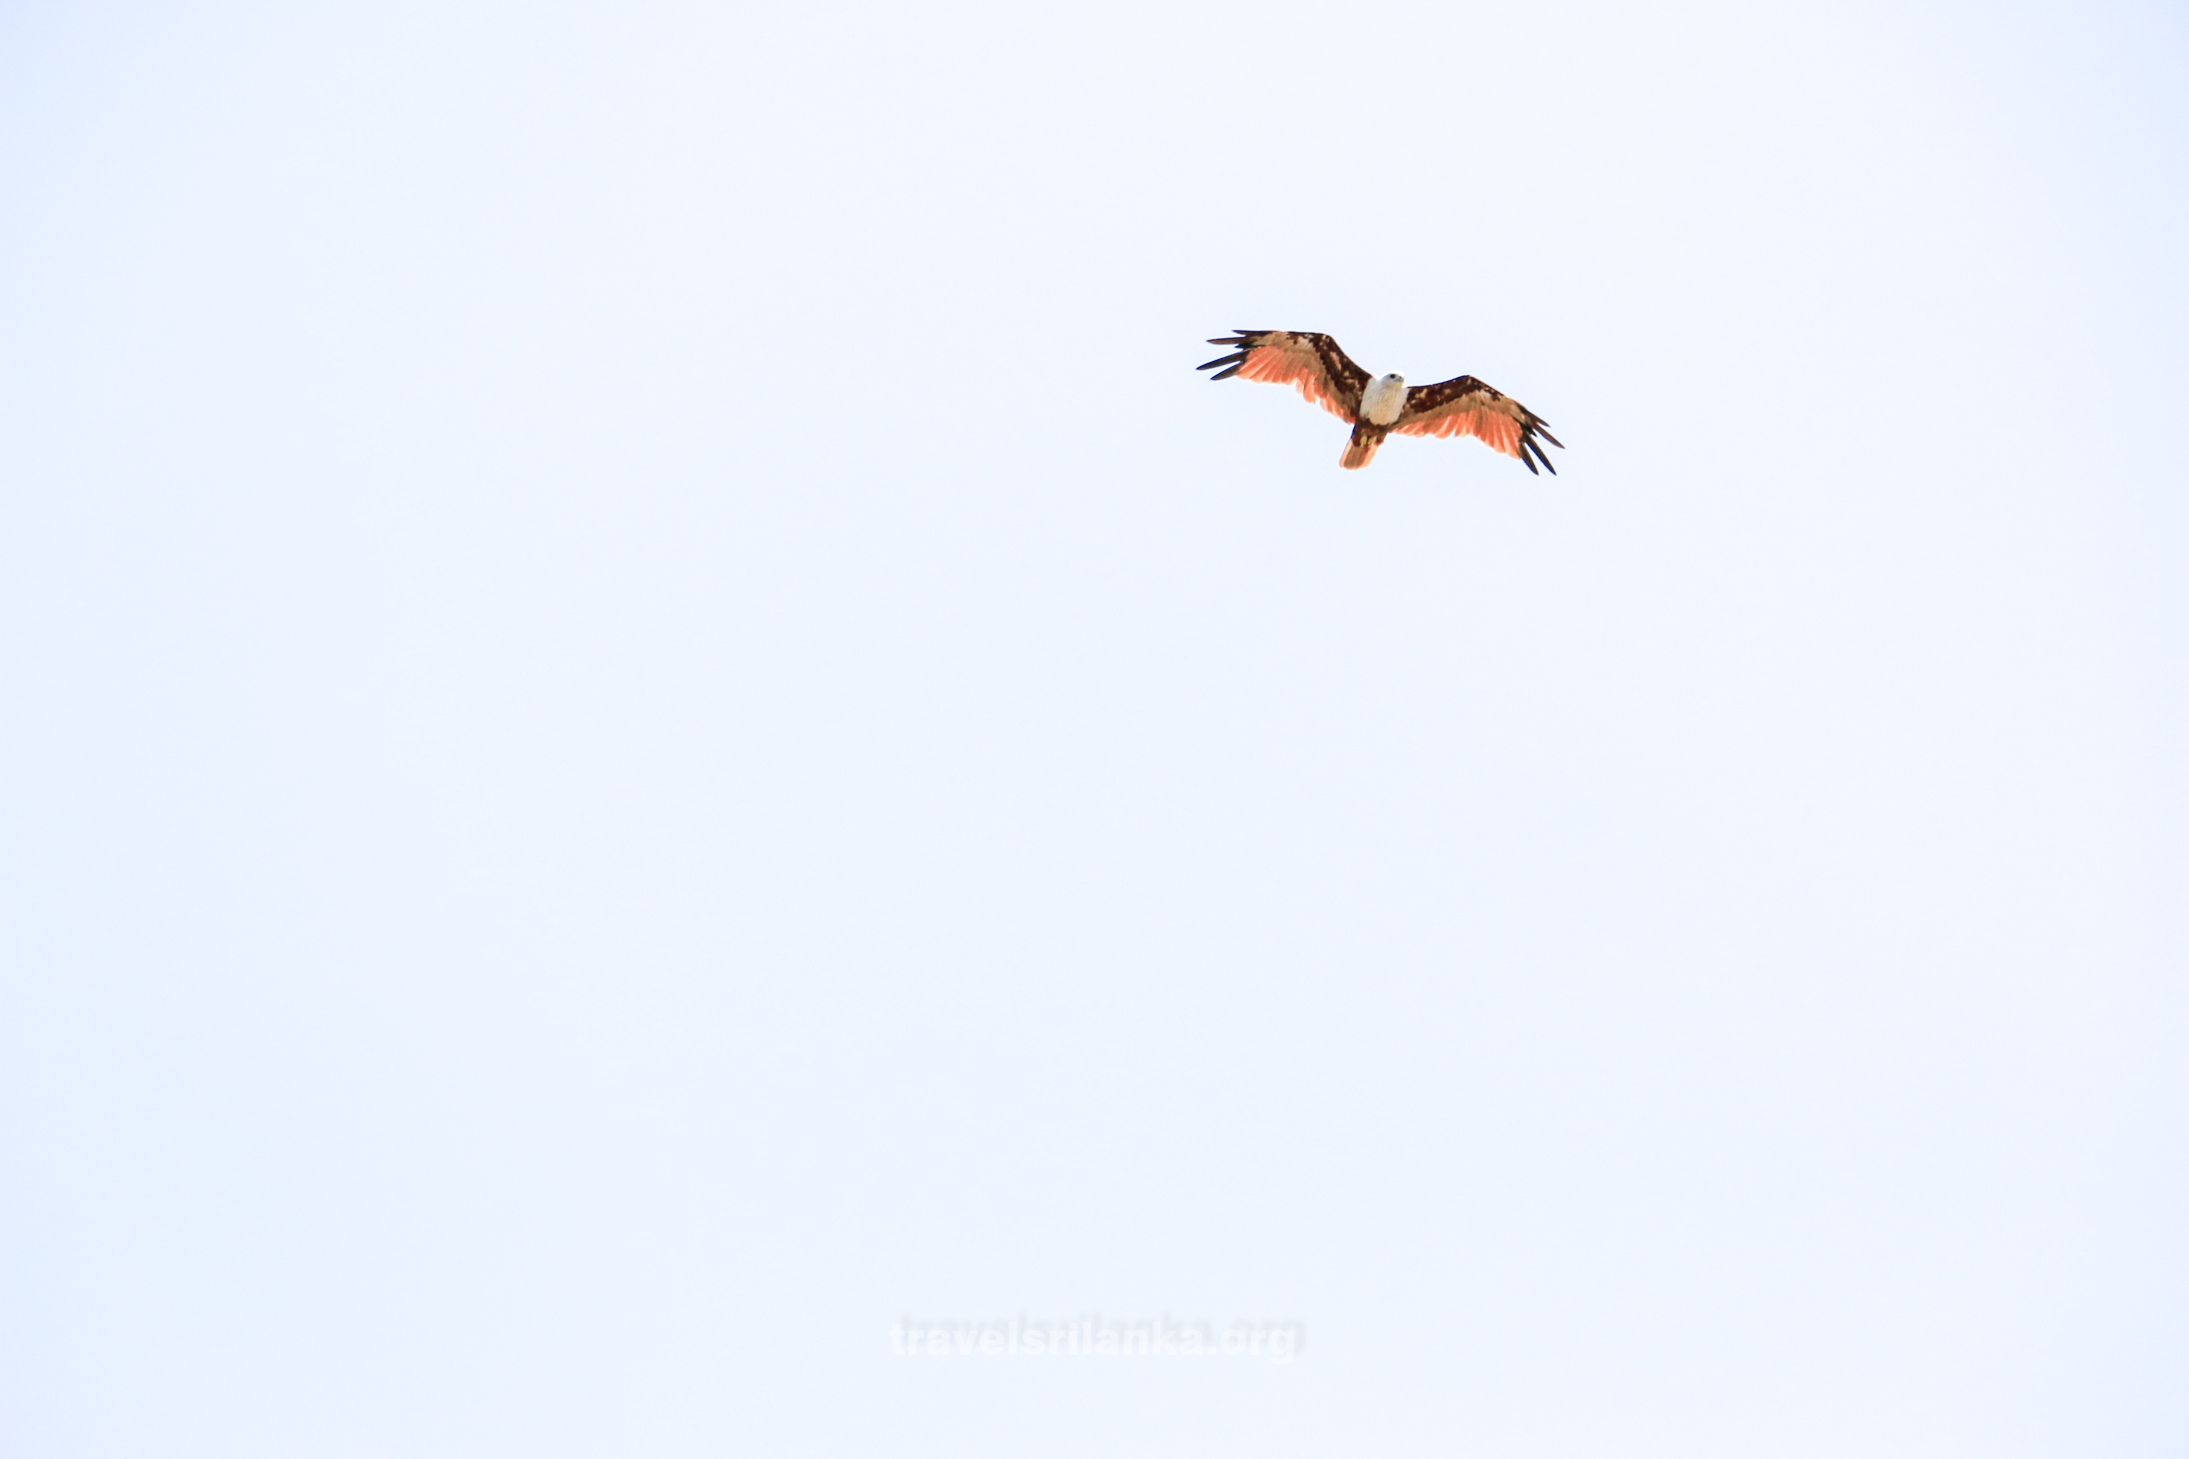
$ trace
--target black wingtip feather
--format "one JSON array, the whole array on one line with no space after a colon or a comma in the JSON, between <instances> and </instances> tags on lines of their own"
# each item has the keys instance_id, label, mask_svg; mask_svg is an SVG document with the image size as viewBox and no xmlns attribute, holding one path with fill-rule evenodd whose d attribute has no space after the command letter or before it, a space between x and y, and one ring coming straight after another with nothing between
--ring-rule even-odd
<instances>
[{"instance_id":1,"label":"black wingtip feather","mask_svg":"<svg viewBox=\"0 0 2189 1459\"><path fill-rule=\"evenodd\" d=\"M1234 365L1209 378L1213 381L1220 381L1236 375L1242 367L1241 365Z\"/></svg>"},{"instance_id":2,"label":"black wingtip feather","mask_svg":"<svg viewBox=\"0 0 2189 1459\"><path fill-rule=\"evenodd\" d=\"M1196 367L1199 370L1205 370L1224 365L1244 361L1246 357L1246 352L1241 351L1212 360Z\"/></svg>"}]
</instances>

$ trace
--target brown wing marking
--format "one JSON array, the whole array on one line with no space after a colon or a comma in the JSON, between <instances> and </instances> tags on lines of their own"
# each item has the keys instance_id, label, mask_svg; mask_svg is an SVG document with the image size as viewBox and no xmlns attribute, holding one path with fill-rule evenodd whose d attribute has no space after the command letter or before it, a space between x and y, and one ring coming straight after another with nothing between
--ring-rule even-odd
<instances>
[{"instance_id":1,"label":"brown wing marking","mask_svg":"<svg viewBox=\"0 0 2189 1459\"><path fill-rule=\"evenodd\" d=\"M1222 380L1236 375L1251 381L1294 385L1306 399L1349 423L1356 422L1360 399L1369 379L1367 372L1349 359L1330 336L1316 333L1239 330L1234 336L1211 339L1209 343L1237 347L1236 352L1196 367L1205 370L1228 365L1211 379Z\"/></svg>"},{"instance_id":2,"label":"brown wing marking","mask_svg":"<svg viewBox=\"0 0 2189 1459\"><path fill-rule=\"evenodd\" d=\"M1494 389L1467 375L1455 379L1408 389L1406 407L1391 428L1395 433L1433 437L1472 436L1499 452L1519 459L1533 474L1538 464L1556 474L1541 444L1562 445L1537 416Z\"/></svg>"}]
</instances>

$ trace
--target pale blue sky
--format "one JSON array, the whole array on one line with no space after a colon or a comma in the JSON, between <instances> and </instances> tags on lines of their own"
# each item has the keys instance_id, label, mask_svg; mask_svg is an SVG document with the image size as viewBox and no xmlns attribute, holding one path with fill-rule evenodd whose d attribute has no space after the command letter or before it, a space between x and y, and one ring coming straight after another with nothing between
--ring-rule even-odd
<instances>
[{"instance_id":1,"label":"pale blue sky","mask_svg":"<svg viewBox=\"0 0 2189 1459\"><path fill-rule=\"evenodd\" d=\"M13 4L0 14L0 960L7 1200L0 1203L0 1448L25 1456L1229 1455L2156 1458L2189 1444L2182 676L2189 25L2166 5L759 7ZM1393 440L1365 473L1336 469L1345 428L1282 391L1194 374L1236 326L1329 330L1369 370L1482 377L1541 413L1567 445L1551 480L1468 443ZM1087 1313L1304 1322L1308 1350L1292 1365L895 1360L892 1321Z\"/></svg>"}]
</instances>

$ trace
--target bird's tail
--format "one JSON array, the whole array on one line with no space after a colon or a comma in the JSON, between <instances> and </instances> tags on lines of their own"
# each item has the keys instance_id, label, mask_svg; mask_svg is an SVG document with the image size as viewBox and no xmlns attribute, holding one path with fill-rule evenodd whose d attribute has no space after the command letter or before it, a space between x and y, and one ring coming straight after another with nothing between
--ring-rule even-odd
<instances>
[{"instance_id":1,"label":"bird's tail","mask_svg":"<svg viewBox=\"0 0 2189 1459\"><path fill-rule=\"evenodd\" d=\"M1342 467L1349 470L1359 469L1369 464L1388 432L1384 429L1363 422L1356 425L1340 462Z\"/></svg>"}]
</instances>

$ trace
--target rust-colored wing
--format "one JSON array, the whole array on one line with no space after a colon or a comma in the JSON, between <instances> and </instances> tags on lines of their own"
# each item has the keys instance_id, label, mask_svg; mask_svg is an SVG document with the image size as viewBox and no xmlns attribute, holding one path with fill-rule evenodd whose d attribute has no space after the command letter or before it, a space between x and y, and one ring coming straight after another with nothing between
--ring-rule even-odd
<instances>
[{"instance_id":1,"label":"rust-colored wing","mask_svg":"<svg viewBox=\"0 0 2189 1459\"><path fill-rule=\"evenodd\" d=\"M1518 458L1533 474L1538 464L1556 474L1540 443L1560 444L1535 414L1469 375L1429 385L1409 388L1405 408L1390 429L1399 434L1440 437L1470 435L1501 453Z\"/></svg>"},{"instance_id":2,"label":"rust-colored wing","mask_svg":"<svg viewBox=\"0 0 2189 1459\"><path fill-rule=\"evenodd\" d=\"M1228 365L1211 379L1220 381L1235 375L1251 381L1294 385L1306 399L1350 423L1356 422L1361 396L1369 380L1368 373L1348 358L1329 335L1316 333L1239 330L1234 337L1213 338L1208 343L1238 347L1236 352L1198 366L1201 371Z\"/></svg>"}]
</instances>

